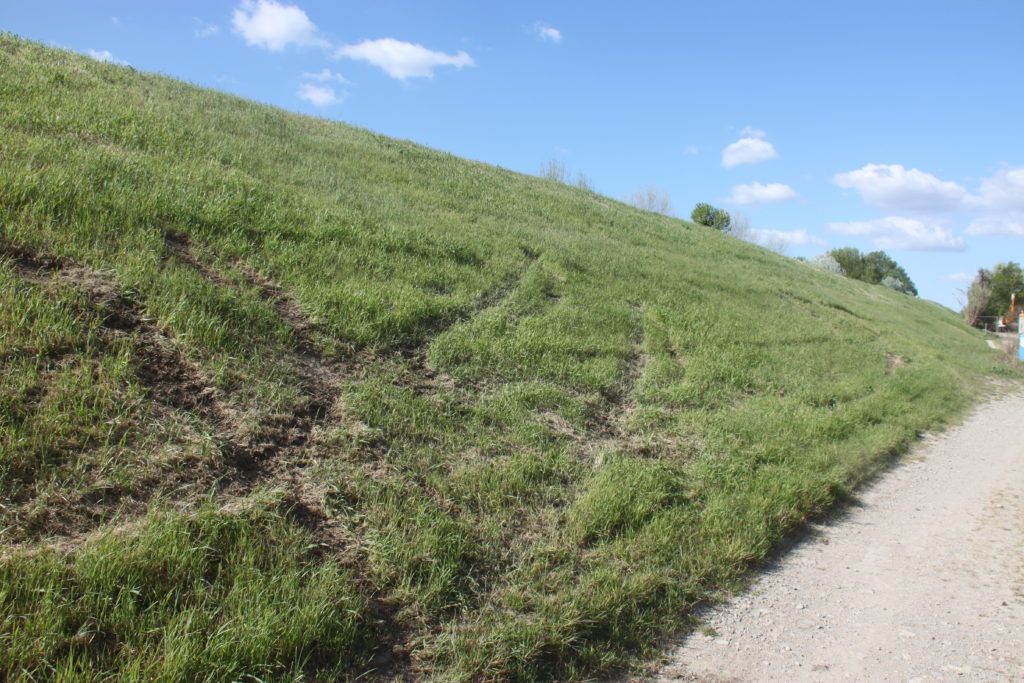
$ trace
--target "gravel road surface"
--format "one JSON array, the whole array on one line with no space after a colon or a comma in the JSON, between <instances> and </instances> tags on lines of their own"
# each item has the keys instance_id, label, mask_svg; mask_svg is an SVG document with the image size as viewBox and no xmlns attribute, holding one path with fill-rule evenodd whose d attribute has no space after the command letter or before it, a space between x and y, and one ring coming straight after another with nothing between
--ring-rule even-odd
<instances>
[{"instance_id":1,"label":"gravel road surface","mask_svg":"<svg viewBox=\"0 0 1024 683\"><path fill-rule=\"evenodd\" d=\"M707 626L683 642L650 681L1024 681L1024 394L1017 393L982 404L963 424L936 436L927 437L902 463L859 494L857 503L840 519L812 527L805 538L757 577L749 592L704 615Z\"/></svg>"}]
</instances>

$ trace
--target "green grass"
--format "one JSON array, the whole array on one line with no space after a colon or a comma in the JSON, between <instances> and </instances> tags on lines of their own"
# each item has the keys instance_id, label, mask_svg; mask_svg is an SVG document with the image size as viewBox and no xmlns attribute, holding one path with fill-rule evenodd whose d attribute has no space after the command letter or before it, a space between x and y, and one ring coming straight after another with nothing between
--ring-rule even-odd
<instances>
[{"instance_id":1,"label":"green grass","mask_svg":"<svg viewBox=\"0 0 1024 683\"><path fill-rule=\"evenodd\" d=\"M924 431L941 427L976 398L990 375L1018 378L1020 373L950 311L931 303L827 273L702 227L629 207L588 191L479 164L334 122L309 118L3 35L0 39L0 469L0 670L8 679L353 678L372 669L438 681L584 679L650 656L660 639L690 627L688 608L723 589L735 589L784 534L886 466Z\"/></svg>"},{"instance_id":2,"label":"green grass","mask_svg":"<svg viewBox=\"0 0 1024 683\"><path fill-rule=\"evenodd\" d=\"M371 634L365 601L354 587L351 575L335 561L312 559L309 536L275 512L273 503L255 496L246 509L230 512L208 503L187 514L155 505L135 529L123 532L112 529L85 543L69 558L51 550L13 556L0 566L0 606L6 619L1 642L5 652L0 671L7 678L54 678L64 680L99 680L114 675L135 680L233 680L241 676L298 678L306 673L329 677L343 673L347 662L364 660L359 651Z\"/></svg>"}]
</instances>

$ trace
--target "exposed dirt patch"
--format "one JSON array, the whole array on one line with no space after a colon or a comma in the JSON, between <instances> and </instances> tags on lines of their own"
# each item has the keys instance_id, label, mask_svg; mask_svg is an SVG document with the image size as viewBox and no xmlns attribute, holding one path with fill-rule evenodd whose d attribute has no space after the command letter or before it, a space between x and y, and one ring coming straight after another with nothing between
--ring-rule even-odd
<instances>
[{"instance_id":1,"label":"exposed dirt patch","mask_svg":"<svg viewBox=\"0 0 1024 683\"><path fill-rule=\"evenodd\" d=\"M19 275L26 279L37 282L47 279L56 271L63 267L64 261L59 258L37 254L16 245L0 240L0 256L11 259L12 264Z\"/></svg>"},{"instance_id":2,"label":"exposed dirt patch","mask_svg":"<svg viewBox=\"0 0 1024 683\"><path fill-rule=\"evenodd\" d=\"M897 354L890 352L885 352L886 364L885 371L887 375L892 373L897 368L909 364L911 361Z\"/></svg>"}]
</instances>

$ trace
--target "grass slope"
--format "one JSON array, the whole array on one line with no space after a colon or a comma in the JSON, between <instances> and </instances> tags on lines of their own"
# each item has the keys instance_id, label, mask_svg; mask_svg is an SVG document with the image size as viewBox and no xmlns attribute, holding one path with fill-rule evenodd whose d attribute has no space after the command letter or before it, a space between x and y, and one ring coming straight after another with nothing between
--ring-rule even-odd
<instances>
[{"instance_id":1,"label":"grass slope","mask_svg":"<svg viewBox=\"0 0 1024 683\"><path fill-rule=\"evenodd\" d=\"M640 211L583 190L458 159L440 152L4 36L0 38L0 591L0 679L181 679L405 677L456 680L579 679L648 656L660 638L687 626L687 608L738 582L796 524L842 495L968 402L986 374L1015 372L947 309L817 270L704 228Z\"/></svg>"}]
</instances>

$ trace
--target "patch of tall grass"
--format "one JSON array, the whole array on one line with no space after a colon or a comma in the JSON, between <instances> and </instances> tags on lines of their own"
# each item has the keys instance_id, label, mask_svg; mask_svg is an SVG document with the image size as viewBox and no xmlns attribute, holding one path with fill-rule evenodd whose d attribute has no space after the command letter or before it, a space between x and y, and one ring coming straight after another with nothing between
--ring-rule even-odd
<instances>
[{"instance_id":1,"label":"patch of tall grass","mask_svg":"<svg viewBox=\"0 0 1024 683\"><path fill-rule=\"evenodd\" d=\"M208 502L193 510L158 504L136 526L106 531L85 543L71 556L52 550L16 555L0 563L0 644L3 650L0 669L5 678L55 678L63 680L94 680L113 676L136 680L231 680L313 676L332 678L356 671L365 663L372 630L365 599L355 590L352 574L333 559L313 556L310 535L287 519L286 511L272 495L255 496L239 509L229 510Z\"/></svg>"}]
</instances>

